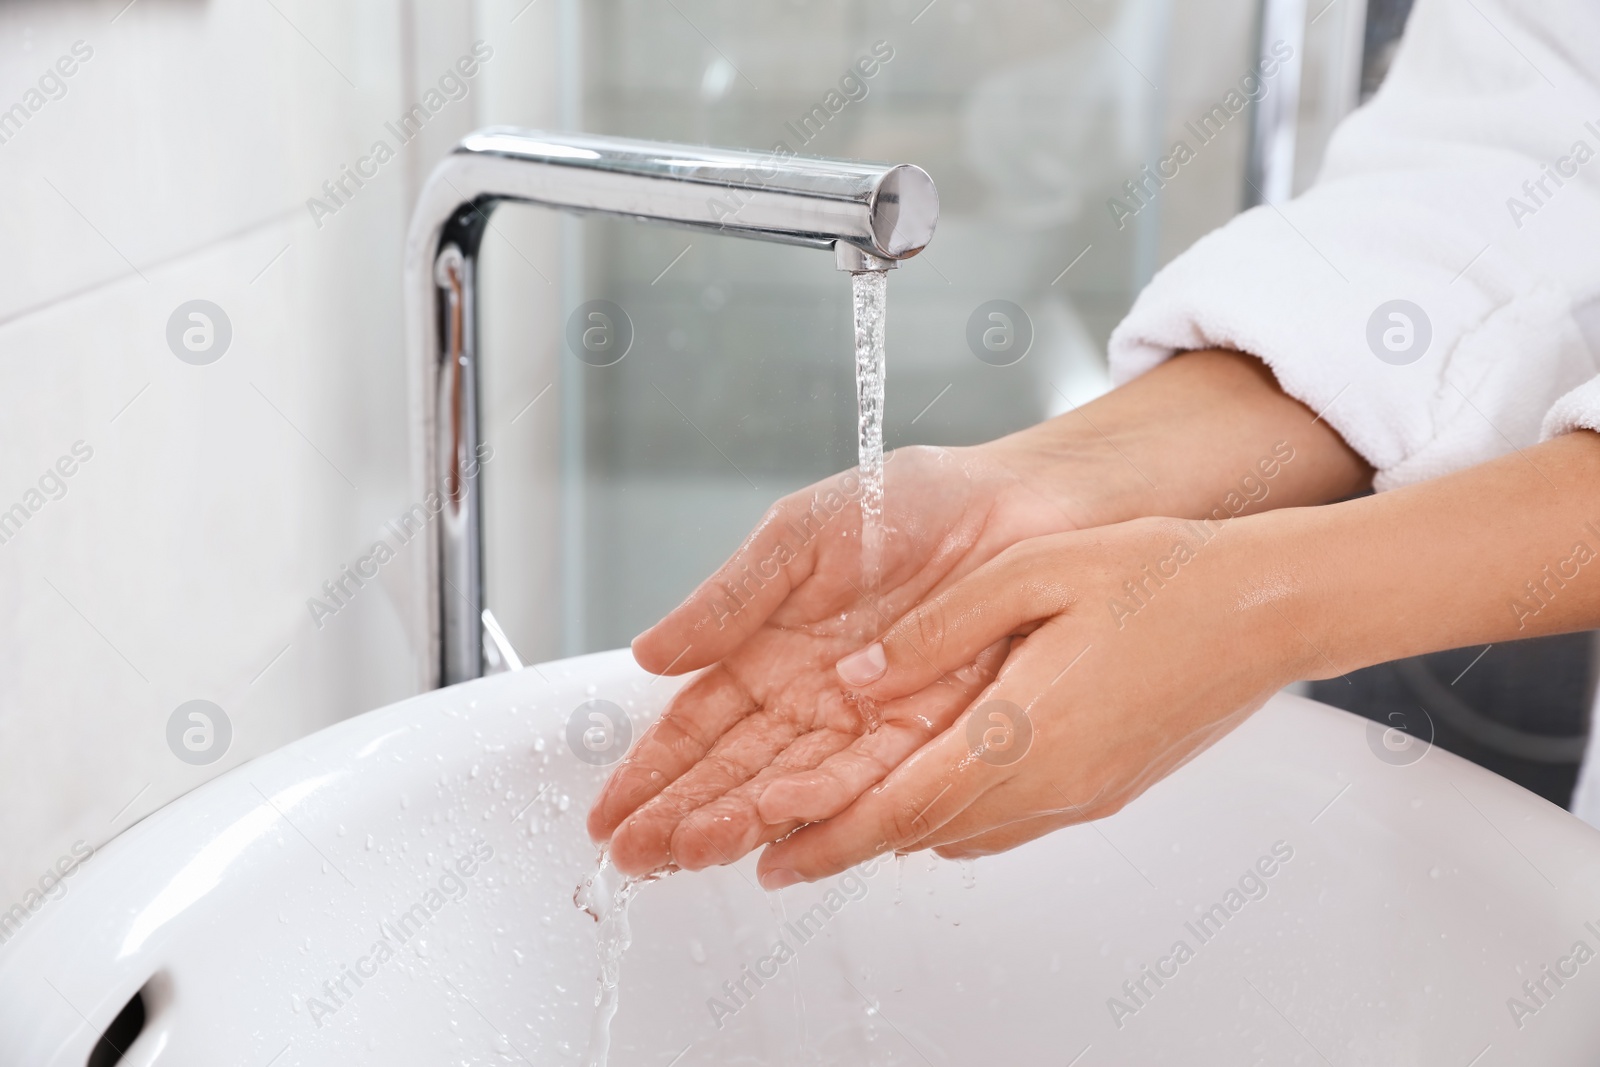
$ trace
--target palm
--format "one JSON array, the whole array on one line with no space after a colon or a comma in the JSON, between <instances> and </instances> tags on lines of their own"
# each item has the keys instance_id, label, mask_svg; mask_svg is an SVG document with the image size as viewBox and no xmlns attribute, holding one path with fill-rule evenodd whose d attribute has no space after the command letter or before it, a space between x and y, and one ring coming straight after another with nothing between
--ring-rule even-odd
<instances>
[{"instance_id":1,"label":"palm","mask_svg":"<svg viewBox=\"0 0 1600 1067\"><path fill-rule=\"evenodd\" d=\"M608 782L589 817L593 835L611 840L613 858L622 870L638 874L672 864L692 869L731 862L801 823L832 816L952 721L984 687L1005 650L993 649L972 666L880 708L855 706L846 698L833 667L839 659L877 638L894 620L941 585L962 576L1019 538L1072 527L1058 506L975 452L919 448L897 451L887 466L885 532L879 590L872 594L861 568L861 511L848 493L853 475L828 480L778 503L723 569L634 645L640 664L664 674L713 665L681 691Z\"/></svg>"}]
</instances>

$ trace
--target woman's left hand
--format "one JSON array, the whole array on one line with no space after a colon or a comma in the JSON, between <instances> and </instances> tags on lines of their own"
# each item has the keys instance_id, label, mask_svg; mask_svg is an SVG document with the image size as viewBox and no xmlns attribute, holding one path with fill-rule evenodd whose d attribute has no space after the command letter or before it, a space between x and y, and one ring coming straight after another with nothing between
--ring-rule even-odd
<instances>
[{"instance_id":1,"label":"woman's left hand","mask_svg":"<svg viewBox=\"0 0 1600 1067\"><path fill-rule=\"evenodd\" d=\"M946 857L967 857L1003 851L1063 826L1110 815L1237 725L1289 680L1318 673L1318 655L1274 602L1293 596L1300 580L1268 546L1282 543L1253 533L1249 517L1218 523L1149 519L1023 541L901 618L880 641L840 661L837 670L850 689L881 702L917 692L1009 636L1017 637L1000 673L963 716L838 814L768 847L758 868L768 889L830 876L880 852L931 849ZM831 788L829 778L813 771L797 780L776 779L760 797L761 815L772 823L830 803L807 793Z\"/></svg>"}]
</instances>

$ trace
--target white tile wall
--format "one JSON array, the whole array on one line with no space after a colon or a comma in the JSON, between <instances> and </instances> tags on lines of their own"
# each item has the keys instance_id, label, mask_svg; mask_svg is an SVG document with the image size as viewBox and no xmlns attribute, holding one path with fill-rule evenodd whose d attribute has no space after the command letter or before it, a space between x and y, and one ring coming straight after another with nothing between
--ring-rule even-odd
<instances>
[{"instance_id":1,"label":"white tile wall","mask_svg":"<svg viewBox=\"0 0 1600 1067\"><path fill-rule=\"evenodd\" d=\"M398 622L412 594L385 576L318 629L305 603L409 503L400 303L401 240L417 184L452 141L481 121L492 98L537 115L546 93L526 71L548 69L552 14L507 1L243 0L58 3L35 0L0 5L0 110L19 100L79 40L94 53L0 150L0 510L25 500L47 469L81 441L93 454L0 550L0 906L7 909L75 839L97 844L204 779L328 723L409 694L415 682L414 655ZM448 106L338 213L315 225L304 201L387 132L383 129L480 36L498 48L466 99ZM178 704L200 697L223 707L235 733L225 757L206 768L181 763L167 748L165 723ZM233 328L227 353L207 367L180 362L167 347L166 322L177 305L200 297L222 306Z\"/></svg>"}]
</instances>

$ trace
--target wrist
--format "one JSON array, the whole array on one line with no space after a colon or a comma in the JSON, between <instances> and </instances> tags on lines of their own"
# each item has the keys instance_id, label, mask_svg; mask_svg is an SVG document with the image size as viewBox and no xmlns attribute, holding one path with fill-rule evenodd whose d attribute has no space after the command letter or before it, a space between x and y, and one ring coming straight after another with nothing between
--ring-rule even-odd
<instances>
[{"instance_id":1,"label":"wrist","mask_svg":"<svg viewBox=\"0 0 1600 1067\"><path fill-rule=\"evenodd\" d=\"M1029 481L1039 492L1067 494L1085 519L1079 526L1099 525L1150 516L1190 518L1231 517L1274 509L1324 503L1354 494L1370 484L1372 469L1324 422L1278 387L1275 377L1258 359L1236 352L1202 351L1182 354L1137 379L1071 411L979 448Z\"/></svg>"},{"instance_id":2,"label":"wrist","mask_svg":"<svg viewBox=\"0 0 1600 1067\"><path fill-rule=\"evenodd\" d=\"M1277 512L1241 525L1259 558L1257 573L1274 572L1289 593L1278 607L1305 648L1303 677L1330 678L1376 663L1443 650L1592 628L1600 618L1600 586L1584 573L1589 561L1600 557L1600 508L1592 505L1600 478L1600 437L1571 434L1468 469L1386 493L1322 507Z\"/></svg>"},{"instance_id":3,"label":"wrist","mask_svg":"<svg viewBox=\"0 0 1600 1067\"><path fill-rule=\"evenodd\" d=\"M1226 654L1227 664L1212 663L1205 669L1250 679L1250 690L1269 693L1300 679L1333 675L1298 617L1315 609L1305 605L1318 592L1303 576L1297 542L1283 518L1317 508L1233 518L1228 516L1193 519L1154 518L1129 522L1124 529L1149 531L1149 546L1166 550L1143 569L1144 581L1136 578L1129 596L1147 594L1147 583L1171 582L1184 591L1172 605L1176 629L1168 640L1181 644L1202 632L1208 645ZM1193 573L1195 578L1176 581L1184 573Z\"/></svg>"},{"instance_id":4,"label":"wrist","mask_svg":"<svg viewBox=\"0 0 1600 1067\"><path fill-rule=\"evenodd\" d=\"M1094 430L1080 418L1075 425L1058 418L972 448L981 463L1004 472L1044 506L1053 509L1061 519L1060 530L1085 529L1157 514L1154 490L1118 451L1116 441Z\"/></svg>"},{"instance_id":5,"label":"wrist","mask_svg":"<svg viewBox=\"0 0 1600 1067\"><path fill-rule=\"evenodd\" d=\"M1344 621L1336 622L1329 615L1343 606L1327 599L1326 573L1315 565L1325 532L1322 526L1332 506L1285 509L1239 519L1228 532L1224 552L1229 579L1229 608L1246 621L1248 647L1258 652L1275 689L1302 680L1338 677L1353 667L1341 661L1347 646L1330 644L1328 633L1339 631Z\"/></svg>"}]
</instances>

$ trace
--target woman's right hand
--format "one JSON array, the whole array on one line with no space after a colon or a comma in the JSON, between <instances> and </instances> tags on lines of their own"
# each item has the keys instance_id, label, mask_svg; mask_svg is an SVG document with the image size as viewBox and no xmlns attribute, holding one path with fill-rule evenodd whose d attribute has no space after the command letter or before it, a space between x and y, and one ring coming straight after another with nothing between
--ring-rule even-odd
<instances>
[{"instance_id":1,"label":"woman's right hand","mask_svg":"<svg viewBox=\"0 0 1600 1067\"><path fill-rule=\"evenodd\" d=\"M613 773L588 816L590 836L609 843L618 869L635 875L671 865L692 869L730 862L828 811L769 825L760 815L755 801L774 779L822 767L831 788L804 792L849 801L954 722L990 680L1006 653L1003 641L924 689L871 709L868 717L847 698L833 667L839 658L874 641L893 621L1023 539L1154 515L1201 517L1231 499L1245 512L1325 502L1354 492L1370 481L1371 471L1326 424L1281 391L1260 362L1235 352L1188 353L1080 409L990 444L964 449L901 448L886 463L886 535L879 590L868 591L860 566L860 511L843 475L827 480L777 503L725 565L670 614L634 641L635 658L650 672L675 675L710 667L683 689ZM1286 442L1296 457L1260 495L1239 489Z\"/></svg>"}]
</instances>

